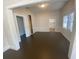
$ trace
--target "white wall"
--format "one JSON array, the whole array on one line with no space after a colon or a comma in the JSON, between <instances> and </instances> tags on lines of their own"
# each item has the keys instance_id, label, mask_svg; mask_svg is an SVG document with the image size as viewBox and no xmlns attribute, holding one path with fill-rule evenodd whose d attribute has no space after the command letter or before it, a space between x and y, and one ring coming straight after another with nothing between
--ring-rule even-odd
<instances>
[{"instance_id":1,"label":"white wall","mask_svg":"<svg viewBox=\"0 0 79 59\"><path fill-rule=\"evenodd\" d=\"M76 40L75 38L74 42L72 51L71 58L72 59L76 59Z\"/></svg>"},{"instance_id":2,"label":"white wall","mask_svg":"<svg viewBox=\"0 0 79 59\"><path fill-rule=\"evenodd\" d=\"M4 18L4 22L3 20L4 24L4 28L3 28L5 32L3 36L4 37L4 41L2 42L7 46L2 46L4 47L4 51L5 51L9 48L17 50L20 48L19 45L19 40L18 42L19 39L17 35L17 34L16 30L14 26L16 25L14 24L13 23L13 19L12 21L13 17L11 14L12 14L12 11L7 11L7 9L5 10L8 12L4 13L5 15L3 16L7 18ZM5 34L6 32L6 36ZM7 16L8 15L10 16ZM13 33L14 33L14 34L13 35ZM6 43L5 44L5 42L6 42ZM8 44L7 45L7 43L8 43Z\"/></svg>"},{"instance_id":3,"label":"white wall","mask_svg":"<svg viewBox=\"0 0 79 59\"><path fill-rule=\"evenodd\" d=\"M2 49L4 50L2 51L7 51L5 50L9 49L9 45L7 41L7 36L5 35L7 35L4 29L3 35L4 35L3 39L4 43L3 42L3 47L6 47ZM5 40L4 41L4 39L5 39Z\"/></svg>"},{"instance_id":4,"label":"white wall","mask_svg":"<svg viewBox=\"0 0 79 59\"><path fill-rule=\"evenodd\" d=\"M6 19L6 15L5 17L4 15L3 23L4 21L3 26L3 51L7 51L5 50L9 49L9 45L7 41L9 34L7 30L8 30L8 26L6 25L8 25L6 20L5 21L4 19ZM4 14L5 14L5 13L4 12Z\"/></svg>"},{"instance_id":5,"label":"white wall","mask_svg":"<svg viewBox=\"0 0 79 59\"><path fill-rule=\"evenodd\" d=\"M35 31L45 32L49 32L49 26L50 28L49 19L56 19L56 26L55 27L56 31L60 32L61 27L61 23L59 22L61 22L60 17L60 11L32 11L34 14L36 22L35 20L36 23L34 24L36 24L35 29ZM54 28L53 24L52 27L53 28Z\"/></svg>"},{"instance_id":6,"label":"white wall","mask_svg":"<svg viewBox=\"0 0 79 59\"><path fill-rule=\"evenodd\" d=\"M75 31L76 27L76 18L74 18L73 27L73 29L71 33L70 31L65 29L64 30L63 26L61 31L64 36L70 41L69 53L68 57L69 55L69 59L71 58L72 49L74 40L75 38L74 39L75 35L76 29ZM64 6L64 9L63 7L61 11L62 15L62 18L61 16L62 20L62 27L63 25L63 17L64 15L68 15L69 13L74 12L75 14L75 0L71 0Z\"/></svg>"},{"instance_id":7,"label":"white wall","mask_svg":"<svg viewBox=\"0 0 79 59\"><path fill-rule=\"evenodd\" d=\"M4 4L7 6L9 6L21 3L22 2L29 2L33 0L4 0Z\"/></svg>"}]
</instances>

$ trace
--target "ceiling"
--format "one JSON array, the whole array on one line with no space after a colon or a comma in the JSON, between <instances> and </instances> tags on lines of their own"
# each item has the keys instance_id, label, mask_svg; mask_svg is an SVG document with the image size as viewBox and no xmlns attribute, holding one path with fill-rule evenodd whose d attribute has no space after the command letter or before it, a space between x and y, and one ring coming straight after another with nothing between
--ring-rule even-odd
<instances>
[{"instance_id":1,"label":"ceiling","mask_svg":"<svg viewBox=\"0 0 79 59\"><path fill-rule=\"evenodd\" d=\"M37 3L28 5L25 7L28 8L34 11L39 10L37 11L44 10L61 10L59 9L63 8L63 6L69 1L67 0L47 0L49 1ZM42 4L47 4L47 7L45 8L40 8L37 6Z\"/></svg>"}]
</instances>

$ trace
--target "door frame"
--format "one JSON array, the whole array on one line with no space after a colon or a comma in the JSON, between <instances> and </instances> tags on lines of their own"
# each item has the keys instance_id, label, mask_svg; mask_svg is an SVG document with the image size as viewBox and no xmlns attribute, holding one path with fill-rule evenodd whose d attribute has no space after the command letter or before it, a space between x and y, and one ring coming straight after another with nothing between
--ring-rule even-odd
<instances>
[{"instance_id":1,"label":"door frame","mask_svg":"<svg viewBox=\"0 0 79 59\"><path fill-rule=\"evenodd\" d=\"M20 38L20 36L19 29L16 16L18 16L23 17L24 28L26 36L27 38L27 33L25 27L26 29L25 25L25 21L24 20L25 20L25 16L20 14L15 13L14 15L16 22L16 28L18 32ZM21 39L20 40L21 42Z\"/></svg>"},{"instance_id":2,"label":"door frame","mask_svg":"<svg viewBox=\"0 0 79 59\"><path fill-rule=\"evenodd\" d=\"M32 16L31 15L27 15L28 16L28 20L29 20L29 25L32 25L30 27L31 36L33 34L33 24L32 24ZM29 16L31 16L31 19L29 18ZM31 24L30 23L31 22ZM31 20L31 21L30 21Z\"/></svg>"}]
</instances>

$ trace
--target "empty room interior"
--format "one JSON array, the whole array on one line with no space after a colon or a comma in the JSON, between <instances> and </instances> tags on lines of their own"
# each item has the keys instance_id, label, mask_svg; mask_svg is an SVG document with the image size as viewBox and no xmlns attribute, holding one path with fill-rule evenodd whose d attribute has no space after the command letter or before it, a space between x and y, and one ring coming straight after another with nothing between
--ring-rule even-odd
<instances>
[{"instance_id":1,"label":"empty room interior","mask_svg":"<svg viewBox=\"0 0 79 59\"><path fill-rule=\"evenodd\" d=\"M4 3L4 7L3 12L4 10L3 29L3 59L76 59L76 48L75 43L76 21L76 17L75 4L75 0L5 0Z\"/></svg>"}]
</instances>

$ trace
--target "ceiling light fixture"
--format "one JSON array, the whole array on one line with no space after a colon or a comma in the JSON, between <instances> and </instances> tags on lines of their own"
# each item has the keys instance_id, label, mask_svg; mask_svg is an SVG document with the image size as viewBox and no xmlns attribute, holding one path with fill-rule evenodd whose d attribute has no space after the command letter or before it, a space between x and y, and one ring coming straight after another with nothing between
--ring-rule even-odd
<instances>
[{"instance_id":1,"label":"ceiling light fixture","mask_svg":"<svg viewBox=\"0 0 79 59\"><path fill-rule=\"evenodd\" d=\"M47 4L46 4L37 5L41 8L45 8L49 5Z\"/></svg>"},{"instance_id":2,"label":"ceiling light fixture","mask_svg":"<svg viewBox=\"0 0 79 59\"><path fill-rule=\"evenodd\" d=\"M39 6L43 8L45 7L45 4L43 4L41 5Z\"/></svg>"}]
</instances>

